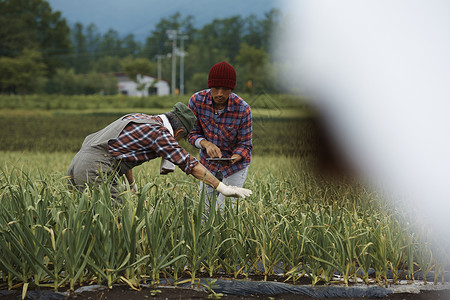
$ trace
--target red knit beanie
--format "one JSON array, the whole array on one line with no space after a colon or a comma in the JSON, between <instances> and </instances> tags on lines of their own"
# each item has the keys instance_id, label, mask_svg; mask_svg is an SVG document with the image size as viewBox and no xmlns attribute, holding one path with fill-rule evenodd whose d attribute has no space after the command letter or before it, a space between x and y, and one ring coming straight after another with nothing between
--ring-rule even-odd
<instances>
[{"instance_id":1,"label":"red knit beanie","mask_svg":"<svg viewBox=\"0 0 450 300\"><path fill-rule=\"evenodd\" d=\"M229 64L227 62L223 61L212 66L209 72L208 79L208 88L215 87L222 87L229 88L233 90L236 84L236 72L234 68Z\"/></svg>"}]
</instances>

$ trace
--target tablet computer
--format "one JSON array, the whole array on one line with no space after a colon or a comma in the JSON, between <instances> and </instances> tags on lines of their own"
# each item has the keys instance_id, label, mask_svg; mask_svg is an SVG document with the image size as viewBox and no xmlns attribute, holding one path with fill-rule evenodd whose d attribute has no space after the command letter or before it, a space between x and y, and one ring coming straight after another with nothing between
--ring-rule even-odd
<instances>
[{"instance_id":1,"label":"tablet computer","mask_svg":"<svg viewBox=\"0 0 450 300\"><path fill-rule=\"evenodd\" d=\"M207 158L208 161L225 162L234 160L231 158Z\"/></svg>"}]
</instances>

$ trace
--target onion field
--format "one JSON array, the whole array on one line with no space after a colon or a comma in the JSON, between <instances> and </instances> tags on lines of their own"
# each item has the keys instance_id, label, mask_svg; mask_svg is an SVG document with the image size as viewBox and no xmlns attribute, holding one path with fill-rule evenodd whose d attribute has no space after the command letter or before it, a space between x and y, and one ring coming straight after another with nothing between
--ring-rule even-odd
<instances>
[{"instance_id":1,"label":"onion field","mask_svg":"<svg viewBox=\"0 0 450 300\"><path fill-rule=\"evenodd\" d=\"M253 191L253 195L245 199L230 200L225 211L204 211L204 197L197 180L177 170L169 175L159 175L159 160L148 162L134 169L139 193L124 192L122 205L115 204L110 197L108 184L82 193L68 190L65 174L76 149L51 148L59 139L52 139L56 132L69 139L74 128L70 117L65 118L70 131L62 133L65 121L54 116L45 134L26 134L31 130L39 131L39 127L15 132L16 145L31 145L31 149L9 149L7 140L13 142L12 135L2 135L3 146L0 155L0 289L61 288L73 290L78 286L92 284L126 284L138 290L143 283L159 283L161 279L171 279L175 284L190 282L193 286L203 277L251 278L256 277L268 280L276 276L290 284L307 280L313 285L335 283L349 285L358 282L383 286L397 283L402 278L432 282L445 281L444 273L449 261L444 249L432 247L425 228L417 230L420 215L407 215L369 186L356 180L331 180L313 173L315 145L311 128L303 121L270 120L271 126L264 126L262 119L254 121L255 149L245 186ZM75 134L73 145L81 145L83 134ZM33 120L35 113L21 120ZM88 121L75 124L81 129ZM34 125L49 117L35 119ZM410 220L416 220L414 232Z\"/></svg>"},{"instance_id":2,"label":"onion field","mask_svg":"<svg viewBox=\"0 0 450 300\"><path fill-rule=\"evenodd\" d=\"M388 284L388 270L393 274L392 284L406 271L412 281L416 271L434 272L436 281L440 281L445 265L426 243L425 237L411 233L402 214L361 185L328 183L322 182L304 170L298 158L255 157L245 186L253 190L253 195L245 200L240 199L223 212L204 212L203 197L196 180L179 171L167 176L158 176L159 164L151 162L140 166L136 172L140 189L139 194L125 193L122 206L111 202L108 186L82 193L73 193L67 189L64 173L72 155L59 153L50 154L2 153L0 180L1 185L0 236L0 278L3 288L17 288L27 286L50 287L56 289L65 286L70 288L91 283L106 284L125 283L136 288L147 279L156 284L162 278L171 278L176 282L187 280L195 284L199 277L223 276L238 278L260 275L266 278L276 274L293 283L302 278L309 278L313 284L333 282L335 273L339 272L345 285L359 279L366 283ZM375 272L369 276L371 267Z\"/></svg>"}]
</instances>

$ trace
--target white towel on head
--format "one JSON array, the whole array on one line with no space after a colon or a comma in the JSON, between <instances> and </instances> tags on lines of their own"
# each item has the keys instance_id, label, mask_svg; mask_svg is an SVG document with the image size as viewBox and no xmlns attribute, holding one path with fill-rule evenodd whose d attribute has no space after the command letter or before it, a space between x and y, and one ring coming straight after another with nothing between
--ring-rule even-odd
<instances>
[{"instance_id":1,"label":"white towel on head","mask_svg":"<svg viewBox=\"0 0 450 300\"><path fill-rule=\"evenodd\" d=\"M160 168L160 174L164 175L174 171L175 167L175 165L171 162L167 160L162 158ZM162 119L163 123L163 126L167 128L172 136L174 136L173 129L167 117L163 114L159 115L158 116Z\"/></svg>"}]
</instances>

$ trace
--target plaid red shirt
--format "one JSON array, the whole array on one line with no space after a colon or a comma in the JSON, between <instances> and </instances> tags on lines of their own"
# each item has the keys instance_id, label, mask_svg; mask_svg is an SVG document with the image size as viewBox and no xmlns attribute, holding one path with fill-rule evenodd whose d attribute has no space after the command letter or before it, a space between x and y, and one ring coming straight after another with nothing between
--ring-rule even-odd
<instances>
[{"instance_id":1,"label":"plaid red shirt","mask_svg":"<svg viewBox=\"0 0 450 300\"><path fill-rule=\"evenodd\" d=\"M222 113L218 112L213 105L213 101L210 88L196 93L189 99L189 108L193 111L197 118L197 124L188 136L188 141L195 146L195 141L200 138L204 138L220 148L223 157L230 157L234 154L238 154L242 156L242 160L230 166L225 166L215 163L211 163L206 160L207 156L206 151L200 150L200 162L210 170L216 172L220 170L223 174L226 177L248 166L251 160L252 142L252 119L250 106L244 100L234 93L231 93L226 107Z\"/></svg>"},{"instance_id":2,"label":"plaid red shirt","mask_svg":"<svg viewBox=\"0 0 450 300\"><path fill-rule=\"evenodd\" d=\"M108 146L108 151L111 156L115 158L136 163L142 163L158 157L161 157L175 164L187 174L191 174L193 167L198 164L197 159L189 154L186 150L182 148L170 133L168 129L163 126L162 118L156 116L152 116L138 113L129 115L123 117L124 120L130 120L130 123L127 125L116 139L109 141ZM136 119L147 119L157 121L160 125L155 124L133 123Z\"/></svg>"}]
</instances>

